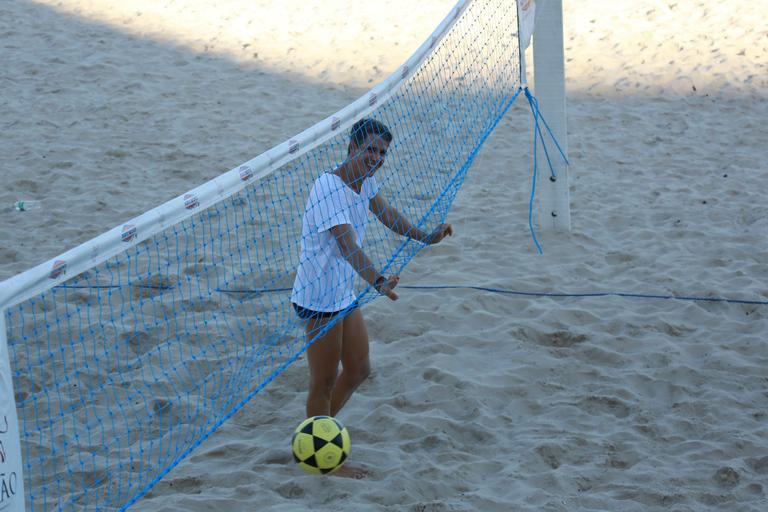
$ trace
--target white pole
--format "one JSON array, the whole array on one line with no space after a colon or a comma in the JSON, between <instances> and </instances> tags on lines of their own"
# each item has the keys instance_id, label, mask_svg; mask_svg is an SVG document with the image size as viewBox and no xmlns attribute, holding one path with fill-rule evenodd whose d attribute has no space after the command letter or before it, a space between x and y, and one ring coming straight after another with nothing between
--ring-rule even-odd
<instances>
[{"instance_id":1,"label":"white pole","mask_svg":"<svg viewBox=\"0 0 768 512\"><path fill-rule=\"evenodd\" d=\"M534 94L538 98L540 111L547 122L565 155L568 155L566 119L563 28L562 0L544 0L536 2L535 25L533 40L534 72ZM539 215L539 224L542 230L567 231L571 229L568 168L542 122L542 131L556 176L551 178L546 156L540 142L538 143L537 158L540 178L538 187Z\"/></svg>"},{"instance_id":2,"label":"white pole","mask_svg":"<svg viewBox=\"0 0 768 512\"><path fill-rule=\"evenodd\" d=\"M0 309L0 512L23 512L25 508L25 496L23 482L21 447L12 377L7 342L5 315L5 310Z\"/></svg>"}]
</instances>

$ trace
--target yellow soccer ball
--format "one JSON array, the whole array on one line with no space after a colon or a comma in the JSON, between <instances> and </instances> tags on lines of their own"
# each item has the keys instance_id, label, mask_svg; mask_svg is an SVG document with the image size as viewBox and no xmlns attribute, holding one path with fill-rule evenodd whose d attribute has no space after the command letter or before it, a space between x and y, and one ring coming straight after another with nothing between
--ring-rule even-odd
<instances>
[{"instance_id":1,"label":"yellow soccer ball","mask_svg":"<svg viewBox=\"0 0 768 512\"><path fill-rule=\"evenodd\" d=\"M342 466L349 456L351 445L348 430L337 420L328 416L315 416L306 419L295 430L291 443L294 459L302 469L311 474L328 474Z\"/></svg>"}]
</instances>

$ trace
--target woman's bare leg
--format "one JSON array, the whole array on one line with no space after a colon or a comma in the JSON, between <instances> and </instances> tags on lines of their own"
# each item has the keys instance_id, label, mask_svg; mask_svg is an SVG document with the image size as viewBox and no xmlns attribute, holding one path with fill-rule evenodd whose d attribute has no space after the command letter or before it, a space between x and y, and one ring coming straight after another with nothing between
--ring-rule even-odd
<instances>
[{"instance_id":1,"label":"woman's bare leg","mask_svg":"<svg viewBox=\"0 0 768 512\"><path fill-rule=\"evenodd\" d=\"M370 375L369 346L369 340L365 323L360 309L353 309L343 320L341 351L341 357L342 371L336 382L331 395L330 408L330 415L335 416L345 404L356 389Z\"/></svg>"},{"instance_id":2,"label":"woman's bare leg","mask_svg":"<svg viewBox=\"0 0 768 512\"><path fill-rule=\"evenodd\" d=\"M308 417L319 415L335 416L354 391L369 373L370 369L367 331L360 310L355 310L344 319L333 326L320 338L307 348L307 355L310 371L310 385L306 409ZM334 476L360 479L374 474L367 467L346 464L333 473ZM326 326L328 320L309 321L306 330L308 338ZM344 367L342 373L338 376L338 365L340 361Z\"/></svg>"},{"instance_id":3,"label":"woman's bare leg","mask_svg":"<svg viewBox=\"0 0 768 512\"><path fill-rule=\"evenodd\" d=\"M342 342L343 322L339 321L330 328L307 348L307 357L310 373L310 381L306 407L307 417L322 415L331 416L331 401L332 393L337 381L338 367L342 353ZM313 319L308 321L306 328L308 340L326 326L330 319Z\"/></svg>"}]
</instances>

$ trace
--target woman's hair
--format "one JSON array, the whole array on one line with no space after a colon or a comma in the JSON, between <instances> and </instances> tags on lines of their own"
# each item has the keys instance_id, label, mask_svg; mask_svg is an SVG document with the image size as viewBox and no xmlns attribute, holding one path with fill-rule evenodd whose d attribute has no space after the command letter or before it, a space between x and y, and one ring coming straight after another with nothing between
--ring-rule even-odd
<instances>
[{"instance_id":1,"label":"woman's hair","mask_svg":"<svg viewBox=\"0 0 768 512\"><path fill-rule=\"evenodd\" d=\"M392 142L393 137L387 126L377 120L369 118L363 118L355 123L352 127L350 133L350 145L354 142L355 145L359 147L364 143L368 136L374 134L379 136L388 143Z\"/></svg>"}]
</instances>

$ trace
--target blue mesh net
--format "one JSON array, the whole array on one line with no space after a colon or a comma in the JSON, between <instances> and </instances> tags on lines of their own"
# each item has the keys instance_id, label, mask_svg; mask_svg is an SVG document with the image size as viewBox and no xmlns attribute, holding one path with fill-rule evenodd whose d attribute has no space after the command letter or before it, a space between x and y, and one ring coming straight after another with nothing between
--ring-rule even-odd
<instances>
[{"instance_id":1,"label":"blue mesh net","mask_svg":"<svg viewBox=\"0 0 768 512\"><path fill-rule=\"evenodd\" d=\"M347 155L349 133L343 133L293 160L247 188L129 248L122 253L33 298L10 308L6 313L8 342L19 416L27 506L30 511L119 509L128 507L294 359L309 342L289 299L301 251L302 220L310 191L318 177L339 165ZM515 2L471 2L424 62L393 95L379 105L369 116L387 125L393 136L385 164L375 175L382 195L415 226L428 231L444 220L480 146L516 98L520 88L516 6ZM424 246L421 242L394 234L371 215L362 247L377 269L388 274L398 273ZM364 304L379 295L357 276L351 284L358 302ZM124 235L128 242L135 235L129 228Z\"/></svg>"}]
</instances>

